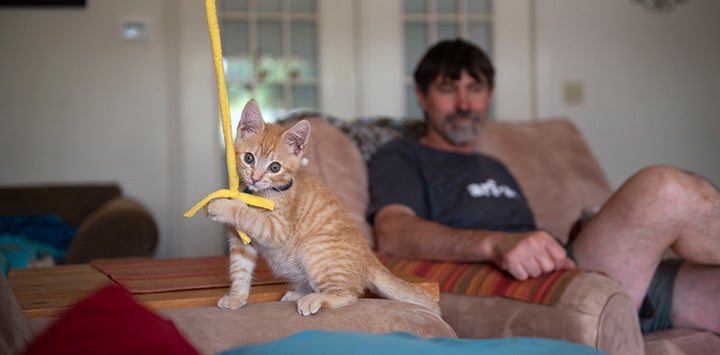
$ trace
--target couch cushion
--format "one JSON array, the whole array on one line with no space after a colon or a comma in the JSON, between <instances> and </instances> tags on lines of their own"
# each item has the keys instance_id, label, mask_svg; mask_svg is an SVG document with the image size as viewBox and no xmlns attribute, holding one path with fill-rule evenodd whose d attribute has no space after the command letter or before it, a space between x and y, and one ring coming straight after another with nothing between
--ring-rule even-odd
<instances>
[{"instance_id":1,"label":"couch cushion","mask_svg":"<svg viewBox=\"0 0 720 355\"><path fill-rule=\"evenodd\" d=\"M488 123L479 138L478 145L482 151L501 160L516 177L527 197L534 213L538 227L545 229L566 243L569 231L574 222L580 217L582 209L601 205L611 194L612 190L602 170L578 129L568 119L544 119L533 121L493 121Z\"/></svg>"}]
</instances>

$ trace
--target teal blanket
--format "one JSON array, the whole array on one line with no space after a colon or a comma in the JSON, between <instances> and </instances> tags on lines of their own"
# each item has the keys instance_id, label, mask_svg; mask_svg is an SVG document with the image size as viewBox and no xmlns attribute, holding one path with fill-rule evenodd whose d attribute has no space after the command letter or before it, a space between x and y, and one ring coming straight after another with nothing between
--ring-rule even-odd
<instances>
[{"instance_id":1,"label":"teal blanket","mask_svg":"<svg viewBox=\"0 0 720 355\"><path fill-rule=\"evenodd\" d=\"M283 339L271 342L235 348L219 354L228 355L293 354L322 355L326 354L361 355L369 354L408 355L440 354L448 355L483 354L503 355L508 354L585 355L599 355L603 353L590 347L579 344L556 340L536 338L467 339L439 338L433 338L425 339L405 333L392 333L383 335L346 332L314 331L304 331Z\"/></svg>"},{"instance_id":2,"label":"teal blanket","mask_svg":"<svg viewBox=\"0 0 720 355\"><path fill-rule=\"evenodd\" d=\"M0 270L7 276L10 269L28 266L32 261L50 258L56 263L61 262L69 245L76 233L76 227L69 225L56 216L49 214L17 216L0 216Z\"/></svg>"}]
</instances>

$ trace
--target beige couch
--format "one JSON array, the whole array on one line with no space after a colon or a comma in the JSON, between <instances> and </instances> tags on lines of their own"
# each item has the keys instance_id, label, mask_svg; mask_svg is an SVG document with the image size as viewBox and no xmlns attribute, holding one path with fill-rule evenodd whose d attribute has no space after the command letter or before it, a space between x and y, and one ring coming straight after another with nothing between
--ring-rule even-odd
<instances>
[{"instance_id":1,"label":"beige couch","mask_svg":"<svg viewBox=\"0 0 720 355\"><path fill-rule=\"evenodd\" d=\"M469 338L488 338L520 336L553 338L586 344L612 354L720 354L720 338L714 334L692 330L675 330L642 336L633 303L614 281L598 273L581 271L574 275L551 305L525 302L505 297L475 297L459 293L443 292L440 299L444 321L415 306L385 300L365 299L354 305L336 310L325 310L310 318L297 317L292 305L278 302L250 305L238 311L226 311L213 308L183 309L163 312L199 350L208 353L247 343L276 339L303 329L333 329L372 332L405 331L427 337L442 336ZM611 192L610 186L577 129L568 120L543 120L528 122L491 122L483 134L481 145L483 150L502 159L517 176L536 213L539 225L558 236L565 236L583 208L602 203ZM306 154L309 160L307 169L321 176L346 202L349 212L365 232L369 242L373 243L372 234L364 216L368 201L365 159L383 142L401 134L417 134L417 123L400 123L375 119L347 122L324 117L311 118L313 134ZM11 292L0 299L2 316L1 339L16 348L21 347L48 323L48 319L24 319L12 299Z\"/></svg>"}]
</instances>

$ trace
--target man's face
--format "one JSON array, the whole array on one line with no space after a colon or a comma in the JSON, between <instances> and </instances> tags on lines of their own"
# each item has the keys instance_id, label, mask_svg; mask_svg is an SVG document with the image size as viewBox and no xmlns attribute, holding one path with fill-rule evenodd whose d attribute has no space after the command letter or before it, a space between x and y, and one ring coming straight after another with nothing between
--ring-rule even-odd
<instances>
[{"instance_id":1,"label":"man's face","mask_svg":"<svg viewBox=\"0 0 720 355\"><path fill-rule=\"evenodd\" d=\"M459 80L453 80L439 75L430 85L426 94L416 88L416 94L419 103L426 115L428 124L429 134L439 134L449 143L455 145L465 145L473 143L486 119L488 110L492 96L492 91L484 77L482 82L476 80L465 71L462 71Z\"/></svg>"}]
</instances>

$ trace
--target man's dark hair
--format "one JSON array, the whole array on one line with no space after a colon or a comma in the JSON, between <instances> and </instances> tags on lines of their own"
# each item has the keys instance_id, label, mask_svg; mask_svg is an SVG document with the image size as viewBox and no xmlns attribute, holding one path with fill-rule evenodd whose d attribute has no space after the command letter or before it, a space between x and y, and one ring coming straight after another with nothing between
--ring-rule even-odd
<instances>
[{"instance_id":1,"label":"man's dark hair","mask_svg":"<svg viewBox=\"0 0 720 355\"><path fill-rule=\"evenodd\" d=\"M458 80L463 69L476 80L480 82L486 82L490 89L494 88L494 80L495 70L489 58L483 50L477 46L469 42L462 39L455 39L442 41L429 48L418 64L414 73L414 78L416 85L418 85L423 93L427 93L430 84L440 75L453 80Z\"/></svg>"}]
</instances>

